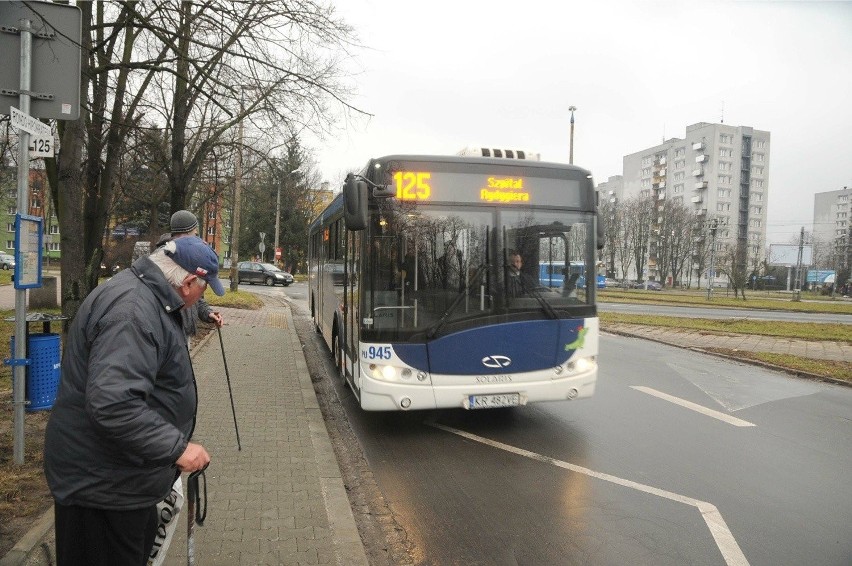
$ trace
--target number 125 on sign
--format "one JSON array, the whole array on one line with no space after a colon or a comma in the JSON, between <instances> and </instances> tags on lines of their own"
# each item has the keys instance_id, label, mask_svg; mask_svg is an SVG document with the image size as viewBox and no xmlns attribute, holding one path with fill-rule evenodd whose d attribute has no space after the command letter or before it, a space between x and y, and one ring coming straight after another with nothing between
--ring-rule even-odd
<instances>
[{"instance_id":1,"label":"number 125 on sign","mask_svg":"<svg viewBox=\"0 0 852 566\"><path fill-rule=\"evenodd\" d=\"M30 140L29 151L31 157L54 157L54 140L52 136L31 136Z\"/></svg>"}]
</instances>

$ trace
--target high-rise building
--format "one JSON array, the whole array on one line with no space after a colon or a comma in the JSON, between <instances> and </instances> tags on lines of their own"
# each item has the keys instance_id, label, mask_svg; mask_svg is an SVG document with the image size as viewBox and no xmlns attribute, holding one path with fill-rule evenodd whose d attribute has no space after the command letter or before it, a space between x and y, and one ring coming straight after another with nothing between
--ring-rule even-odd
<instances>
[{"instance_id":1,"label":"high-rise building","mask_svg":"<svg viewBox=\"0 0 852 566\"><path fill-rule=\"evenodd\" d=\"M814 208L813 229L814 241L827 246L827 253L823 259L827 264L822 267L833 268L849 267L850 246L852 242L852 190L844 186L843 189L816 193L814 197Z\"/></svg>"},{"instance_id":2,"label":"high-rise building","mask_svg":"<svg viewBox=\"0 0 852 566\"><path fill-rule=\"evenodd\" d=\"M716 227L715 252L737 249L739 262L742 266L756 264L763 259L766 239L766 224L769 182L770 133L750 127L703 123L687 126L685 138L671 138L657 145L623 157L622 199L637 195L653 197L660 210L666 199L683 204L710 226ZM649 263L652 280L655 276L653 258ZM694 236L699 239L709 234L709 229Z\"/></svg>"}]
</instances>

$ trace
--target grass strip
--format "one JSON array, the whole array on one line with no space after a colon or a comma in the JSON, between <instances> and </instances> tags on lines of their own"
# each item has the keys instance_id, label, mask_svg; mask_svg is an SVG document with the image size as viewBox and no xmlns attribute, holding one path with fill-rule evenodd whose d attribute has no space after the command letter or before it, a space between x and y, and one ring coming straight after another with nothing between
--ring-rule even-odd
<instances>
[{"instance_id":1,"label":"grass strip","mask_svg":"<svg viewBox=\"0 0 852 566\"><path fill-rule=\"evenodd\" d=\"M763 352L752 352L722 348L703 348L706 350L735 358L755 360L791 370L846 381L852 383L852 363L799 357L794 355Z\"/></svg>"},{"instance_id":2,"label":"grass strip","mask_svg":"<svg viewBox=\"0 0 852 566\"><path fill-rule=\"evenodd\" d=\"M753 320L749 319L710 319L660 316L651 315L599 312L601 324L631 324L671 328L681 328L723 334L746 334L818 341L834 341L852 343L852 325L833 323L809 323Z\"/></svg>"},{"instance_id":3,"label":"grass strip","mask_svg":"<svg viewBox=\"0 0 852 566\"><path fill-rule=\"evenodd\" d=\"M666 291L622 290L607 289L598 292L597 297L599 303L609 302L643 304L661 304L699 306L707 307L776 310L795 312L807 312L841 314L852 314L852 302L840 299L792 301L787 298L758 298L753 296L745 300L715 295L709 302L704 295L693 292Z\"/></svg>"}]
</instances>

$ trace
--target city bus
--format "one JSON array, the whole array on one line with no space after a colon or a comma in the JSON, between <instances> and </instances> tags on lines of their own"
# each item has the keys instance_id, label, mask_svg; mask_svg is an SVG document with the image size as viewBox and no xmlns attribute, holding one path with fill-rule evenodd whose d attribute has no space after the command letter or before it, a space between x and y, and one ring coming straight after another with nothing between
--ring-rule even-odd
<instances>
[{"instance_id":1,"label":"city bus","mask_svg":"<svg viewBox=\"0 0 852 566\"><path fill-rule=\"evenodd\" d=\"M595 285L576 286L578 276L594 282L595 257L603 231L598 222L596 193L590 172L576 166L512 158L456 156L391 155L370 160L361 173L347 175L342 191L309 226L309 303L313 323L330 349L340 378L350 387L363 410L382 411L452 408L474 409L522 406L532 402L578 399L593 395L597 376L598 328ZM540 283L540 264L547 261L577 266L570 277L559 285ZM516 255L521 255L520 270L512 270Z\"/></svg>"}]
</instances>

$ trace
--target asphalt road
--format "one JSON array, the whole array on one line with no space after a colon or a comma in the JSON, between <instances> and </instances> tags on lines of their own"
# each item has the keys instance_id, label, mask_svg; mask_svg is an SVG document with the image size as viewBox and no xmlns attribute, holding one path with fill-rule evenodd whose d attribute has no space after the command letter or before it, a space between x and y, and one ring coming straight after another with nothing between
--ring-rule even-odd
<instances>
[{"instance_id":1,"label":"asphalt road","mask_svg":"<svg viewBox=\"0 0 852 566\"><path fill-rule=\"evenodd\" d=\"M408 562L415 564L791 564L849 565L852 561L852 491L848 484L848 470L852 469L852 389L807 381L766 370L642 340L604 335L601 340L600 371L597 394L589 400L541 404L508 410L473 412L364 413L356 407L352 395L335 380L329 359L313 379L331 384L337 399L377 486L377 494L404 542ZM297 307L305 308L298 285L285 290Z\"/></svg>"}]
</instances>

